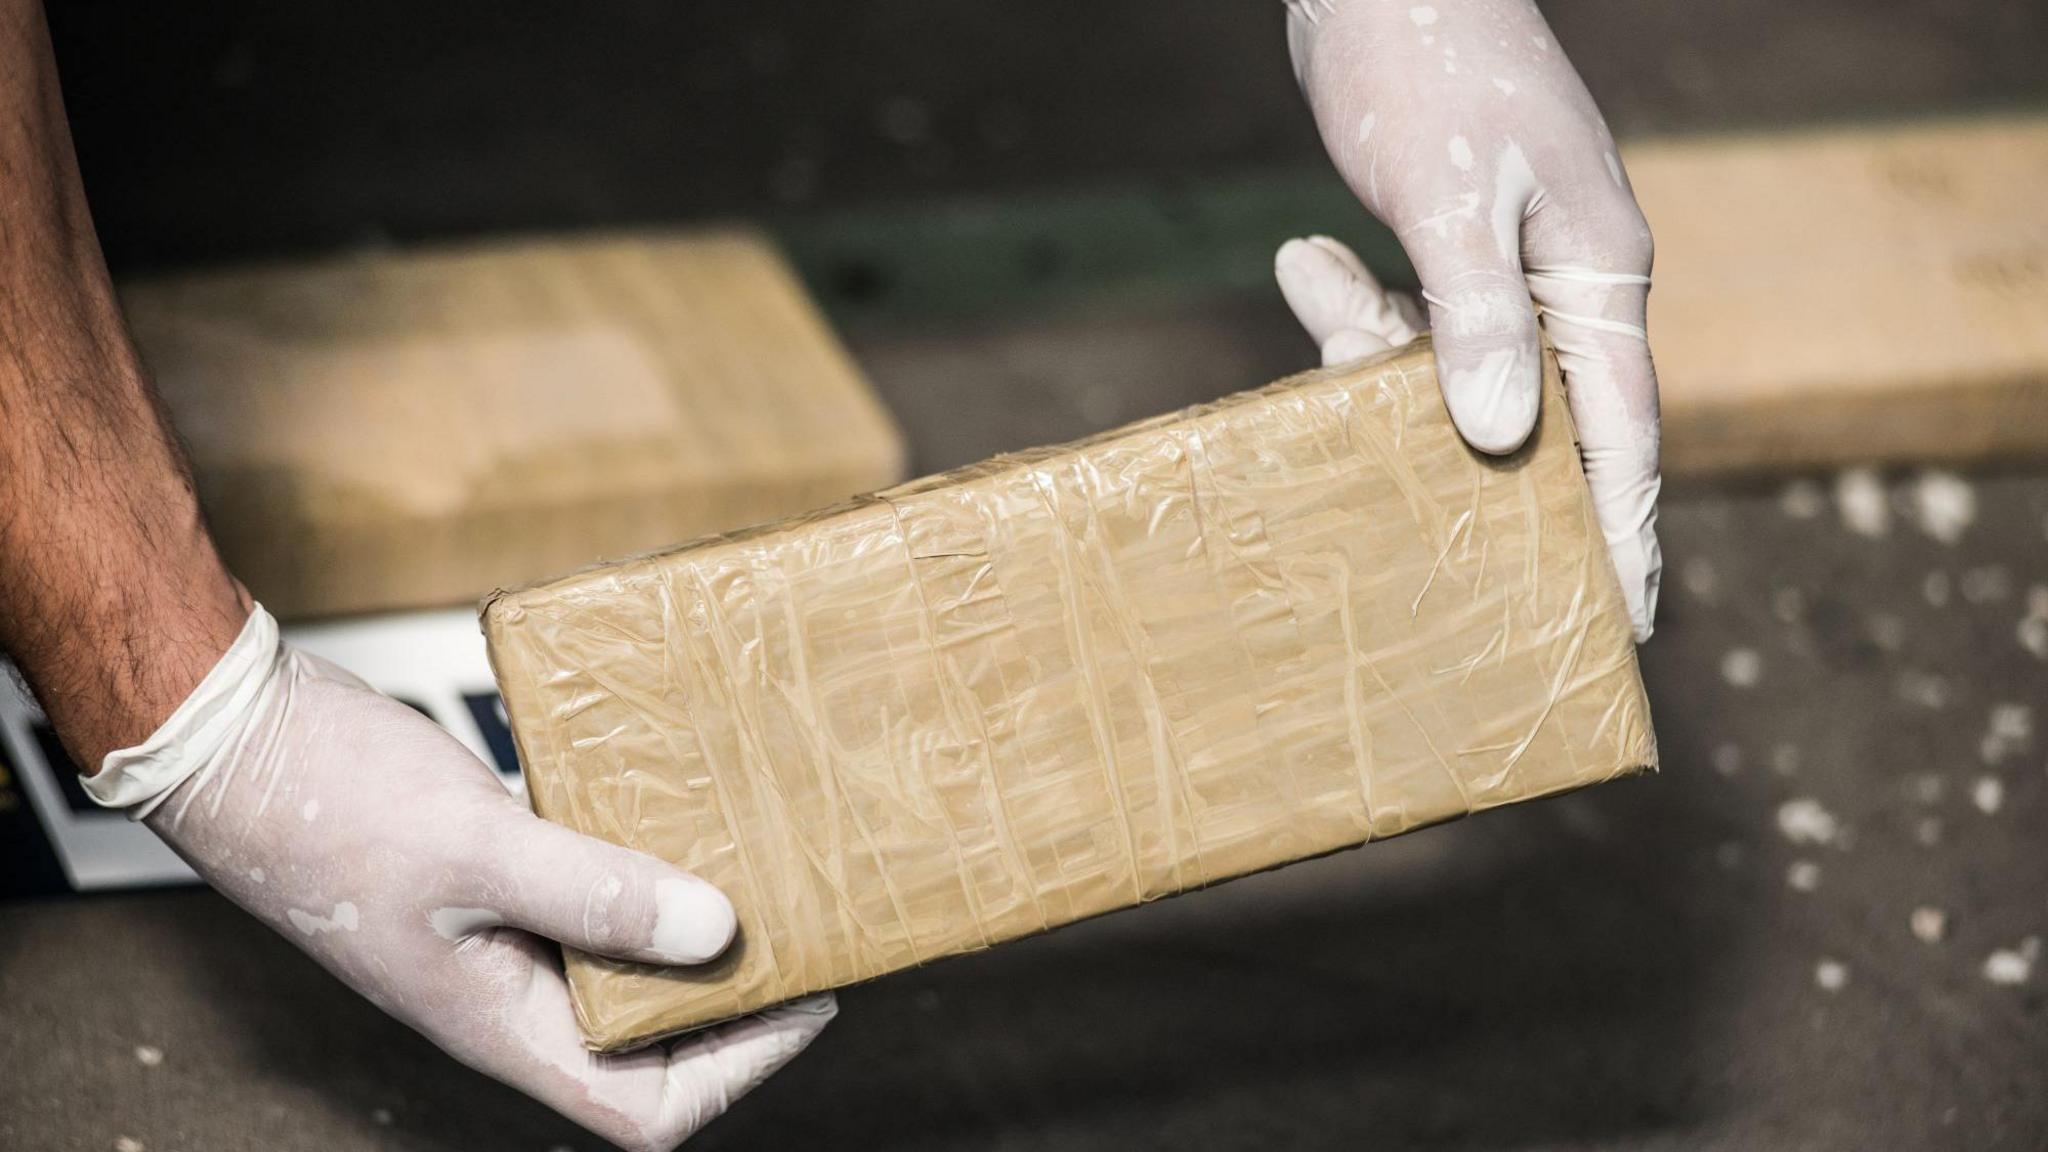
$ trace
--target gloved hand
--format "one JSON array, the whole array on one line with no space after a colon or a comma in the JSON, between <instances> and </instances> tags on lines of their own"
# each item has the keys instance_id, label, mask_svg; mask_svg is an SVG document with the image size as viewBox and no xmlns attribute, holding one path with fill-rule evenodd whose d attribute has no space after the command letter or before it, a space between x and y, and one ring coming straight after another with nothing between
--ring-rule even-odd
<instances>
[{"instance_id":1,"label":"gloved hand","mask_svg":"<svg viewBox=\"0 0 2048 1152\"><path fill-rule=\"evenodd\" d=\"M1537 310L1559 356L1594 502L1640 642L1652 631L1662 563L1654 526L1660 485L1657 387L1644 324L1653 242L1601 115L1532 0L1288 0L1290 46L1299 78L1339 172L1372 213L1396 232L1419 274L1434 330L1439 380L1452 418L1467 442L1488 453L1513 452L1532 432L1541 395Z\"/></svg>"},{"instance_id":2,"label":"gloved hand","mask_svg":"<svg viewBox=\"0 0 2048 1152\"><path fill-rule=\"evenodd\" d=\"M837 1011L829 995L777 1009L660 1047L612 1057L583 1049L553 939L605 956L661 964L700 964L721 954L735 933L735 912L715 887L657 860L544 823L527 812L471 753L426 717L372 690L341 669L281 644L272 618L258 605L230 649L174 714L141 746L112 753L85 787L103 805L129 808L221 892L277 930L378 1006L427 1036L458 1059L533 1096L626 1149L669 1150L779 1068L813 1039Z\"/></svg>"}]
</instances>

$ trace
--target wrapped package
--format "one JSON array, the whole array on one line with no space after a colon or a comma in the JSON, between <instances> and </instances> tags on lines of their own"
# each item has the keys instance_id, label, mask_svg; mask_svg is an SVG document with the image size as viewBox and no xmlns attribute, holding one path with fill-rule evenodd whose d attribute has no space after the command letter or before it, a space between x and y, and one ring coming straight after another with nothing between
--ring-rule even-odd
<instances>
[{"instance_id":1,"label":"wrapped package","mask_svg":"<svg viewBox=\"0 0 2048 1152\"><path fill-rule=\"evenodd\" d=\"M738 908L739 941L712 967L665 970L570 954L567 968L588 1044L613 1052L787 1000L1463 815L1651 769L1657 753L1622 597L1595 520L1553 362L1537 434L1511 458L1485 458L1460 442L1441 403L1427 341L1365 363L1316 373L1069 445L1007 456L808 515L491 597L484 628L537 813L574 829L659 856L718 884Z\"/></svg>"},{"instance_id":2,"label":"wrapped package","mask_svg":"<svg viewBox=\"0 0 2048 1152\"><path fill-rule=\"evenodd\" d=\"M750 231L559 237L400 253L379 252L132 281L122 285L123 308L189 452L213 536L229 566L271 610L288 619L472 604L493 588L702 534L785 516L903 479L903 446L891 419L772 242Z\"/></svg>"}]
</instances>

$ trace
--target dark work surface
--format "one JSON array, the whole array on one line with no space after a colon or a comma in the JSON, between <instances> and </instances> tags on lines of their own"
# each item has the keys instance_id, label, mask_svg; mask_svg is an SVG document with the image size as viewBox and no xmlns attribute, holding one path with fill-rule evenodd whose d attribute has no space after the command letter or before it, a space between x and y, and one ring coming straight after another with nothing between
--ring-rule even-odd
<instances>
[{"instance_id":1,"label":"dark work surface","mask_svg":"<svg viewBox=\"0 0 2048 1152\"><path fill-rule=\"evenodd\" d=\"M1471 820L856 988L817 1047L708 1131L693 1148L1116 1149L2037 1149L2048 1145L2048 966L2009 986L1986 978L1987 961L2048 935L2048 741L1985 740L2000 703L2048 724L2048 616L2029 620L2031 594L2048 598L2048 474L1972 476L1977 516L1952 546L1897 513L1881 538L1856 533L1809 487L1673 492L1664 523L1670 574L1659 636L1643 653L1667 765L1664 775ZM174 5L59 1L53 16L90 189L113 262L125 269L518 230L768 216L807 260L926 470L1084 432L1260 382L1302 365L1307 348L1266 295L1205 304L1170 298L1211 257L1188 253L1188 215L1266 221L1231 237L1230 269L1260 265L1275 226L1344 206L1327 188L1295 195L1323 162L1284 62L1276 0L790 3ZM567 1122L450 1062L209 892L0 904L0 1148L220 1152L597 1148ZM1741 0L1710 4L1558 0L1544 7L1622 135L2048 103L2048 7L2032 0ZM944 277L942 244L926 240L907 315L856 307L890 288L889 250L920 233L980 240L973 220L928 230L919 214L934 202L977 203L1019 265ZM1098 253L1135 221L1160 238L1139 256L1154 302L915 319L946 295L1047 304L1124 256ZM1782 806L1811 799L1841 824L1833 844L1792 844L1778 826ZM1022 198L1084 252L1045 249L1009 206ZM1754 653L1756 684L1737 688L1723 672L1734 652ZM1916 907L1946 914L1935 943L1908 930ZM1985 777L2001 781L1996 813L1974 800ZM995 282L1037 276L1038 296ZM1910 510L1912 476L1891 491Z\"/></svg>"},{"instance_id":2,"label":"dark work surface","mask_svg":"<svg viewBox=\"0 0 2048 1152\"><path fill-rule=\"evenodd\" d=\"M576 3L371 0L300 4L245 0L195 5L126 0L54 0L51 17L88 186L109 255L118 268L537 228L618 226L735 215L809 216L855 205L1112 185L1159 189L1249 171L1327 168L1286 60L1280 0L908 0ZM2048 103L2048 6L2033 0L1729 0L1703 3L1552 0L1543 9L1620 135Z\"/></svg>"},{"instance_id":3,"label":"dark work surface","mask_svg":"<svg viewBox=\"0 0 2048 1152\"><path fill-rule=\"evenodd\" d=\"M1976 514L1951 545L1918 526L1915 476L1894 478L1890 522L1881 538L1849 531L1828 494L1834 483L1673 495L1665 521L1670 573L1659 635L1643 654L1667 767L1662 775L1477 818L887 979L844 994L842 1015L813 1050L708 1131L693 1148L1108 1149L2038 1149L2048 1142L2048 964L2013 986L1987 978L1990 957L2048 935L2048 746L2032 734L1985 742L2048 708L2048 602L2048 478L2012 474L1969 478ZM214 895L191 891L0 906L0 1148L109 1149L123 1135L161 1150L592 1149L598 1144L534 1104L454 1065ZM1238 303L856 340L857 350L908 427L922 466L938 467L1211 396L1289 370L1306 353L1278 305ZM1811 800L1840 823L1832 844L1794 844L1778 825L1783 805ZM1908 922L1924 906L1947 918L1939 941L1916 939ZM1754 653L1755 684L1729 682L1735 652ZM1991 813L1974 798L1987 777L2004 792ZM1844 979L1832 992L1818 982L1830 962ZM1998 704L2026 709L1995 729Z\"/></svg>"}]
</instances>

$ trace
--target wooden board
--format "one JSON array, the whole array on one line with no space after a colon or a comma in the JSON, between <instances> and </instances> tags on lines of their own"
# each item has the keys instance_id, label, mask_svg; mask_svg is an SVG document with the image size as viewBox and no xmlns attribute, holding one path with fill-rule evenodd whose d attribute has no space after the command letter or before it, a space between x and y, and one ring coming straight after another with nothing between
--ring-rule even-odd
<instances>
[{"instance_id":1,"label":"wooden board","mask_svg":"<svg viewBox=\"0 0 2048 1152\"><path fill-rule=\"evenodd\" d=\"M1626 150L1627 168L1658 241L1650 320L1664 403L1666 471L1681 475L1903 460L1971 460L2048 452L2048 117L2014 117L1746 137L1646 142Z\"/></svg>"},{"instance_id":2,"label":"wooden board","mask_svg":"<svg viewBox=\"0 0 2048 1152\"><path fill-rule=\"evenodd\" d=\"M192 457L203 501L229 565L276 614L299 617L471 603L497 586L524 583L592 563L806 510L901 479L905 451L894 425L780 256L757 235L722 233L539 241L402 255L380 254L130 283L121 290L128 317Z\"/></svg>"}]
</instances>

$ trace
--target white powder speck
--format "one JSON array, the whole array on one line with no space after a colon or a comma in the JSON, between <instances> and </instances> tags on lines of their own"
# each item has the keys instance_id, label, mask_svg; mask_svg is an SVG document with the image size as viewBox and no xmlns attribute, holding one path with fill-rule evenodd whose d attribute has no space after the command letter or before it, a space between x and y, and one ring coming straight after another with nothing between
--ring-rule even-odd
<instances>
[{"instance_id":1,"label":"white powder speck","mask_svg":"<svg viewBox=\"0 0 2048 1152\"><path fill-rule=\"evenodd\" d=\"M1782 742L1774 747L1771 754L1771 769L1778 774L1789 776L1797 773L1801 765L1801 755L1798 746Z\"/></svg>"},{"instance_id":2,"label":"white powder speck","mask_svg":"<svg viewBox=\"0 0 2048 1152\"><path fill-rule=\"evenodd\" d=\"M141 1141L129 1136L123 1135L116 1138L114 1145L115 1152L145 1152L146 1147Z\"/></svg>"},{"instance_id":3,"label":"white powder speck","mask_svg":"<svg viewBox=\"0 0 2048 1152\"><path fill-rule=\"evenodd\" d=\"M322 917L294 908L287 910L287 917L294 926L307 936L317 936L328 932L355 931L361 926L358 907L349 901L336 904L331 916Z\"/></svg>"},{"instance_id":4,"label":"white powder speck","mask_svg":"<svg viewBox=\"0 0 2048 1152\"><path fill-rule=\"evenodd\" d=\"M2014 755L2028 751L2032 743L2033 725L2031 709L2026 704L2002 703L1994 706L1987 723L1987 729L1980 741L1980 756L1986 765L1996 765Z\"/></svg>"},{"instance_id":5,"label":"white powder speck","mask_svg":"<svg viewBox=\"0 0 2048 1152\"><path fill-rule=\"evenodd\" d=\"M306 822L311 823L317 818L320 810L320 802L316 799L308 801L301 810L302 819Z\"/></svg>"},{"instance_id":6,"label":"white powder speck","mask_svg":"<svg viewBox=\"0 0 2048 1152\"><path fill-rule=\"evenodd\" d=\"M1731 685L1740 688L1754 687L1760 680L1763 666L1762 658L1755 650L1747 648L1731 649L1724 655L1721 666L1722 677Z\"/></svg>"},{"instance_id":7,"label":"white powder speck","mask_svg":"<svg viewBox=\"0 0 2048 1152\"><path fill-rule=\"evenodd\" d=\"M1836 479L1835 496L1841 519L1848 529L1866 537L1880 537L1888 533L1890 512L1883 482L1873 469L1857 468L1842 472Z\"/></svg>"},{"instance_id":8,"label":"white powder speck","mask_svg":"<svg viewBox=\"0 0 2048 1152\"><path fill-rule=\"evenodd\" d=\"M1946 914L1942 910L1931 907L1923 906L1913 910L1909 918L1910 930L1916 939L1929 944L1939 943L1945 936L1947 920Z\"/></svg>"},{"instance_id":9,"label":"white powder speck","mask_svg":"<svg viewBox=\"0 0 2048 1152\"><path fill-rule=\"evenodd\" d=\"M163 1063L164 1053L160 1048L146 1045L141 1045L134 1048L133 1054L136 1061L146 1067L158 1067Z\"/></svg>"},{"instance_id":10,"label":"white powder speck","mask_svg":"<svg viewBox=\"0 0 2048 1152\"><path fill-rule=\"evenodd\" d=\"M1823 990L1830 993L1839 992L1848 982L1848 969L1840 962L1830 959L1823 959L1817 963L1815 970L1815 982Z\"/></svg>"},{"instance_id":11,"label":"white powder speck","mask_svg":"<svg viewBox=\"0 0 2048 1152\"><path fill-rule=\"evenodd\" d=\"M1532 38L1539 51L1548 52L1551 46L1548 38L1544 36L1539 35Z\"/></svg>"},{"instance_id":12,"label":"white powder speck","mask_svg":"<svg viewBox=\"0 0 2048 1152\"><path fill-rule=\"evenodd\" d=\"M1796 860L1787 869L1786 880L1789 887L1799 892L1812 892L1820 885L1821 871L1819 864L1805 860Z\"/></svg>"},{"instance_id":13,"label":"white powder speck","mask_svg":"<svg viewBox=\"0 0 2048 1152\"><path fill-rule=\"evenodd\" d=\"M1502 78L1494 78L1493 85L1505 95L1510 96L1514 95L1517 90L1512 81Z\"/></svg>"},{"instance_id":14,"label":"white powder speck","mask_svg":"<svg viewBox=\"0 0 2048 1152\"><path fill-rule=\"evenodd\" d=\"M1376 126L1377 118L1376 112L1369 112L1360 121L1358 132L1358 143L1363 144L1369 140Z\"/></svg>"},{"instance_id":15,"label":"white powder speck","mask_svg":"<svg viewBox=\"0 0 2048 1152\"><path fill-rule=\"evenodd\" d=\"M373 1124L380 1126L389 1126L393 1123L394 1117L390 1110L381 1107L372 1110L370 1117Z\"/></svg>"},{"instance_id":16,"label":"white powder speck","mask_svg":"<svg viewBox=\"0 0 2048 1152\"><path fill-rule=\"evenodd\" d=\"M1452 163L1461 170L1468 170L1473 166L1474 156L1468 141L1462 136L1453 136L1448 143L1448 152Z\"/></svg>"},{"instance_id":17,"label":"white powder speck","mask_svg":"<svg viewBox=\"0 0 2048 1152\"><path fill-rule=\"evenodd\" d=\"M1915 840L1924 847L1934 847L1942 841L1943 827L1941 820L1934 817L1926 817L1918 822L1915 829Z\"/></svg>"},{"instance_id":18,"label":"white powder speck","mask_svg":"<svg viewBox=\"0 0 2048 1152\"><path fill-rule=\"evenodd\" d=\"M1951 579L1945 571L1935 570L1927 575L1923 581L1923 594L1930 606L1938 608L1945 607L1949 601L1951 592Z\"/></svg>"},{"instance_id":19,"label":"white powder speck","mask_svg":"<svg viewBox=\"0 0 2048 1152\"><path fill-rule=\"evenodd\" d=\"M2039 659L2048 660L2048 585L2031 585L2028 591L2028 610L2017 626L2016 635L2021 646Z\"/></svg>"},{"instance_id":20,"label":"white powder speck","mask_svg":"<svg viewBox=\"0 0 2048 1152\"><path fill-rule=\"evenodd\" d=\"M1953 545L1957 543L1974 520L1976 513L1976 494L1969 482L1951 473L1930 470L1922 473L1913 487L1913 504L1916 521L1924 532L1944 544Z\"/></svg>"},{"instance_id":21,"label":"white powder speck","mask_svg":"<svg viewBox=\"0 0 2048 1152\"><path fill-rule=\"evenodd\" d=\"M267 872L261 867L251 868L248 874L251 881L258 884L262 884L266 882L267 878Z\"/></svg>"},{"instance_id":22,"label":"white powder speck","mask_svg":"<svg viewBox=\"0 0 2048 1152\"><path fill-rule=\"evenodd\" d=\"M1826 507L1827 497L1819 485L1810 479L1800 479L1789 483L1780 495L1780 510L1789 518L1804 520L1816 518Z\"/></svg>"},{"instance_id":23,"label":"white powder speck","mask_svg":"<svg viewBox=\"0 0 2048 1152\"><path fill-rule=\"evenodd\" d=\"M1982 776L1974 783L1971 794L1973 804L1986 815L1997 814L2003 806L2005 793L2004 784L1997 776Z\"/></svg>"},{"instance_id":24,"label":"white powder speck","mask_svg":"<svg viewBox=\"0 0 2048 1152\"><path fill-rule=\"evenodd\" d=\"M1707 603L1715 602L1718 589L1718 575L1711 561L1704 557L1694 557L1685 561L1680 570L1682 583L1689 593Z\"/></svg>"},{"instance_id":25,"label":"white powder speck","mask_svg":"<svg viewBox=\"0 0 2048 1152\"><path fill-rule=\"evenodd\" d=\"M1711 755L1711 762L1715 771L1724 776L1734 776L1741 770L1743 759L1742 751L1737 745L1726 743L1716 746Z\"/></svg>"},{"instance_id":26,"label":"white powder speck","mask_svg":"<svg viewBox=\"0 0 2048 1152\"><path fill-rule=\"evenodd\" d=\"M1425 27L1435 24L1439 18L1439 14L1436 8L1427 5L1409 8L1409 17L1415 25Z\"/></svg>"},{"instance_id":27,"label":"white powder speck","mask_svg":"<svg viewBox=\"0 0 2048 1152\"><path fill-rule=\"evenodd\" d=\"M1838 820L1815 799L1804 797L1785 802L1779 808L1775 817L1781 833L1793 843L1825 845L1835 840L1840 830Z\"/></svg>"},{"instance_id":28,"label":"white powder speck","mask_svg":"<svg viewBox=\"0 0 2048 1152\"><path fill-rule=\"evenodd\" d=\"M1984 966L1985 978L1995 984L2011 986L2025 983L2030 980L2033 968L2040 955L2042 942L2036 937L2027 937L2016 949L1997 949L1986 960Z\"/></svg>"}]
</instances>

